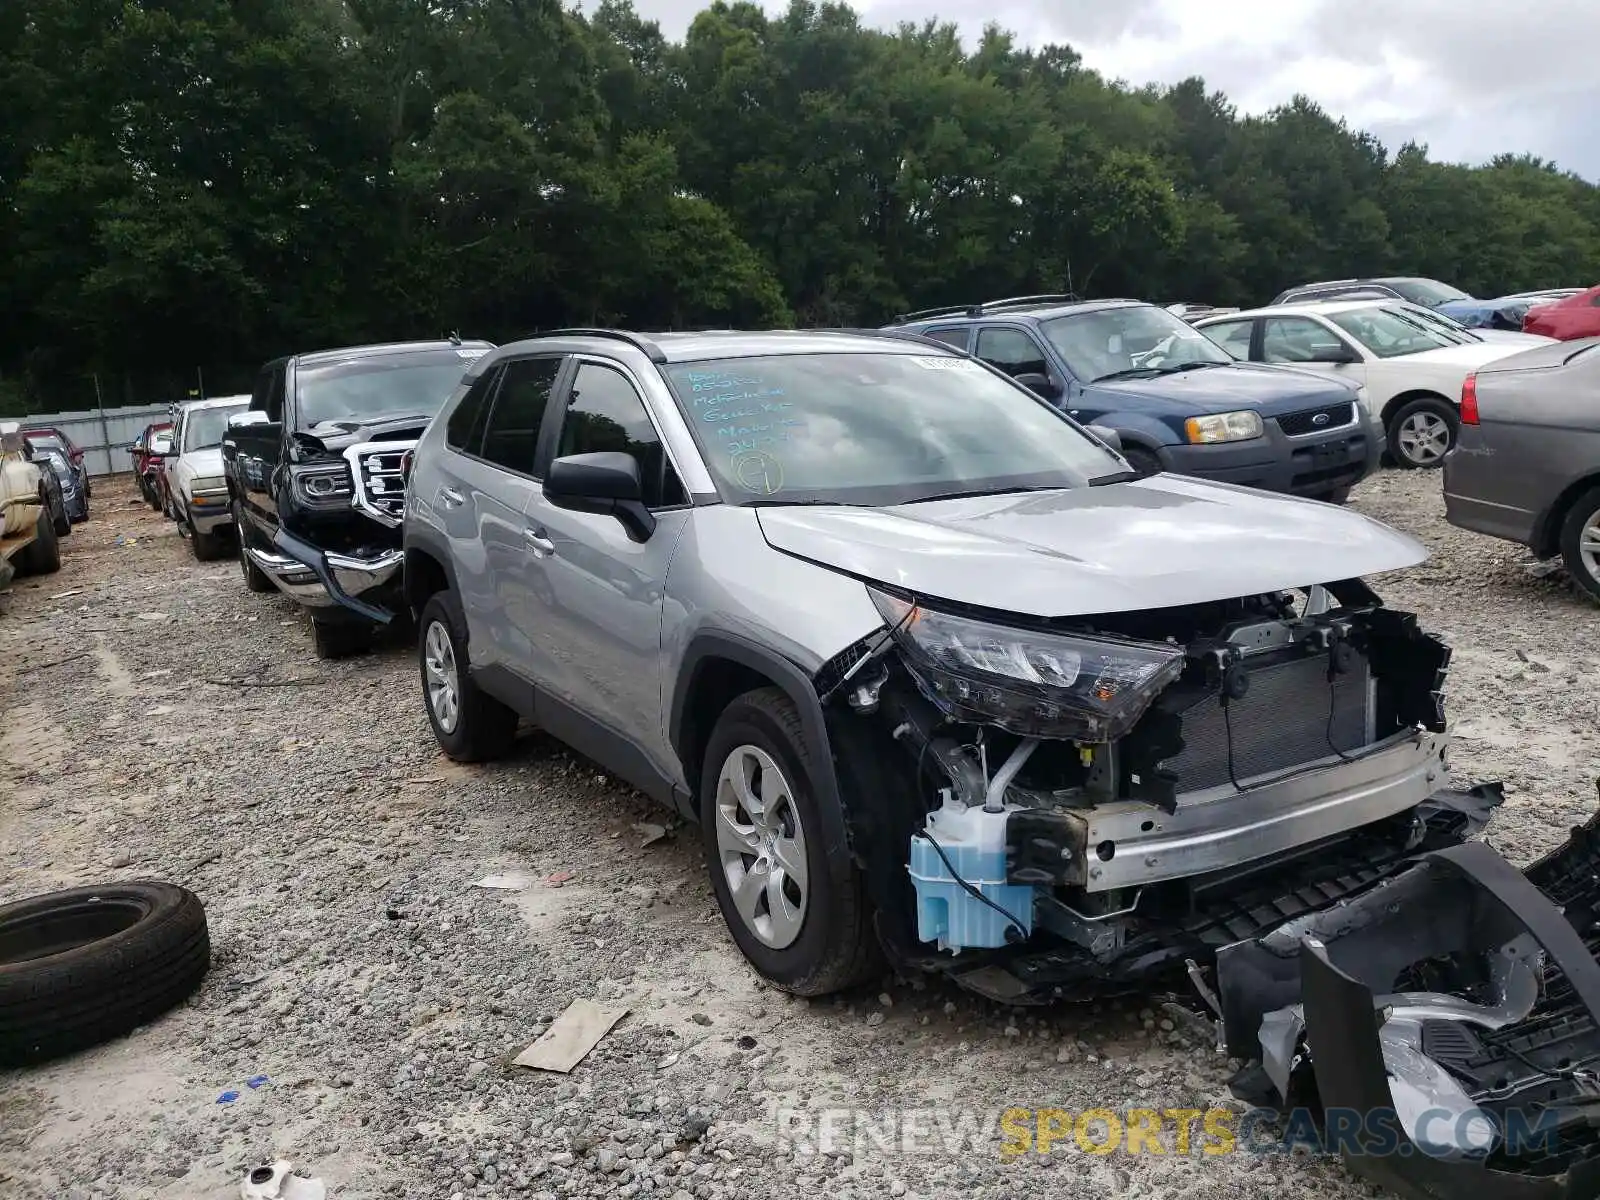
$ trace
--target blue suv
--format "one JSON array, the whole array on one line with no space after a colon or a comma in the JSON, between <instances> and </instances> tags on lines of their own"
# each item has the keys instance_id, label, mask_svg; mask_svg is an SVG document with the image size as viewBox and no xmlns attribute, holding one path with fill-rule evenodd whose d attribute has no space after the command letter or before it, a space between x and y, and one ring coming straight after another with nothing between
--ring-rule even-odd
<instances>
[{"instance_id":1,"label":"blue suv","mask_svg":"<svg viewBox=\"0 0 1600 1200\"><path fill-rule=\"evenodd\" d=\"M964 350L1016 379L1078 420L1117 430L1129 463L1143 475L1165 471L1342 503L1353 486L1376 468L1384 439L1361 387L1294 369L1237 362L1217 344L1160 306L1124 299L1086 301L1050 294L908 313L887 328L917 332Z\"/></svg>"}]
</instances>

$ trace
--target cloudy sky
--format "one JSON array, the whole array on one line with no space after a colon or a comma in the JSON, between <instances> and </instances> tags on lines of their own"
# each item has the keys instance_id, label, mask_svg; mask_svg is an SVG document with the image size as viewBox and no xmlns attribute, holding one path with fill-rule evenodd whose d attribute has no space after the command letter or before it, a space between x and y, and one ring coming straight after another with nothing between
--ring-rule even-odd
<instances>
[{"instance_id":1,"label":"cloudy sky","mask_svg":"<svg viewBox=\"0 0 1600 1200\"><path fill-rule=\"evenodd\" d=\"M1135 83L1173 82L1198 73L1247 112L1261 112L1303 91L1333 113L1377 134L1393 151L1409 138L1427 143L1434 159L1479 162L1505 151L1539 154L1594 180L1600 174L1600 0L1539 0L1526 8L1512 0L855 0L866 22L885 27L935 16L957 22L970 37L992 18L1028 43L1065 42L1077 49L1091 68ZM640 15L659 21L668 37L681 37L702 0L634 0ZM782 10L784 0L765 0L769 11Z\"/></svg>"}]
</instances>

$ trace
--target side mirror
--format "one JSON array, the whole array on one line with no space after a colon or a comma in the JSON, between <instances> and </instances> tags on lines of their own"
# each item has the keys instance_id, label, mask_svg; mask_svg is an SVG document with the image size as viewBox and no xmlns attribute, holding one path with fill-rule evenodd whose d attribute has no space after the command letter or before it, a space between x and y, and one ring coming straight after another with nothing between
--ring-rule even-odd
<instances>
[{"instance_id":1,"label":"side mirror","mask_svg":"<svg viewBox=\"0 0 1600 1200\"><path fill-rule=\"evenodd\" d=\"M638 461L630 455L619 452L597 452L560 457L552 462L544 487L544 495L555 505L573 510L613 515L622 523L635 541L646 541L654 531L656 520L642 502L643 491Z\"/></svg>"},{"instance_id":2,"label":"side mirror","mask_svg":"<svg viewBox=\"0 0 1600 1200\"><path fill-rule=\"evenodd\" d=\"M230 431L246 428L259 427L274 424L267 413L263 410L257 410L251 409L229 415L226 428Z\"/></svg>"},{"instance_id":3,"label":"side mirror","mask_svg":"<svg viewBox=\"0 0 1600 1200\"><path fill-rule=\"evenodd\" d=\"M1352 364L1362 362L1361 358L1355 350L1342 342L1316 344L1313 348L1313 357L1309 361L1328 364Z\"/></svg>"},{"instance_id":4,"label":"side mirror","mask_svg":"<svg viewBox=\"0 0 1600 1200\"><path fill-rule=\"evenodd\" d=\"M1061 387L1046 375L1034 372L1026 372L1014 376L1015 382L1047 400L1056 400L1061 394Z\"/></svg>"},{"instance_id":5,"label":"side mirror","mask_svg":"<svg viewBox=\"0 0 1600 1200\"><path fill-rule=\"evenodd\" d=\"M1122 450L1122 442L1118 431L1109 427L1091 424L1085 427L1090 434L1107 446L1111 450L1120 454Z\"/></svg>"}]
</instances>

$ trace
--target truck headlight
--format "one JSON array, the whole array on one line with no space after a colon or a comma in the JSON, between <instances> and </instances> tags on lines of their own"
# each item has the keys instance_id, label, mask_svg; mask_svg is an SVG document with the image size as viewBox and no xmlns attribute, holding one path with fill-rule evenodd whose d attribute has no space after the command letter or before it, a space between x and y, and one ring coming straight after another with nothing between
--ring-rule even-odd
<instances>
[{"instance_id":1,"label":"truck headlight","mask_svg":"<svg viewBox=\"0 0 1600 1200\"><path fill-rule=\"evenodd\" d=\"M1195 444L1208 444L1248 440L1262 436L1264 428L1263 422L1258 412L1246 410L1188 418L1184 424L1188 441Z\"/></svg>"},{"instance_id":2,"label":"truck headlight","mask_svg":"<svg viewBox=\"0 0 1600 1200\"><path fill-rule=\"evenodd\" d=\"M354 495L353 485L347 464L342 463L317 463L290 467L291 483L296 499L308 507L327 509L348 507Z\"/></svg>"},{"instance_id":3,"label":"truck headlight","mask_svg":"<svg viewBox=\"0 0 1600 1200\"><path fill-rule=\"evenodd\" d=\"M953 718L995 725L1015 734L1096 742L1114 741L1128 732L1160 692L1182 674L1186 656L1180 647L1099 635L1045 632L1005 626L943 612L869 588L873 601L892 630L909 669L932 701Z\"/></svg>"}]
</instances>

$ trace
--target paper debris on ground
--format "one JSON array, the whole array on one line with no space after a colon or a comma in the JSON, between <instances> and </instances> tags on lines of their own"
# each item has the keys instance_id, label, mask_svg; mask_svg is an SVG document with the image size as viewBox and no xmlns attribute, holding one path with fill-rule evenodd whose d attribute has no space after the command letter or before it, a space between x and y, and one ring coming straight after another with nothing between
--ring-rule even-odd
<instances>
[{"instance_id":1,"label":"paper debris on ground","mask_svg":"<svg viewBox=\"0 0 1600 1200\"><path fill-rule=\"evenodd\" d=\"M528 887L534 881L532 876L522 872L509 872L490 875L475 882L474 887L486 889L519 891Z\"/></svg>"},{"instance_id":2,"label":"paper debris on ground","mask_svg":"<svg viewBox=\"0 0 1600 1200\"><path fill-rule=\"evenodd\" d=\"M513 1065L568 1074L629 1011L626 1006L602 1006L584 998L572 1002L541 1036L513 1059Z\"/></svg>"}]
</instances>

